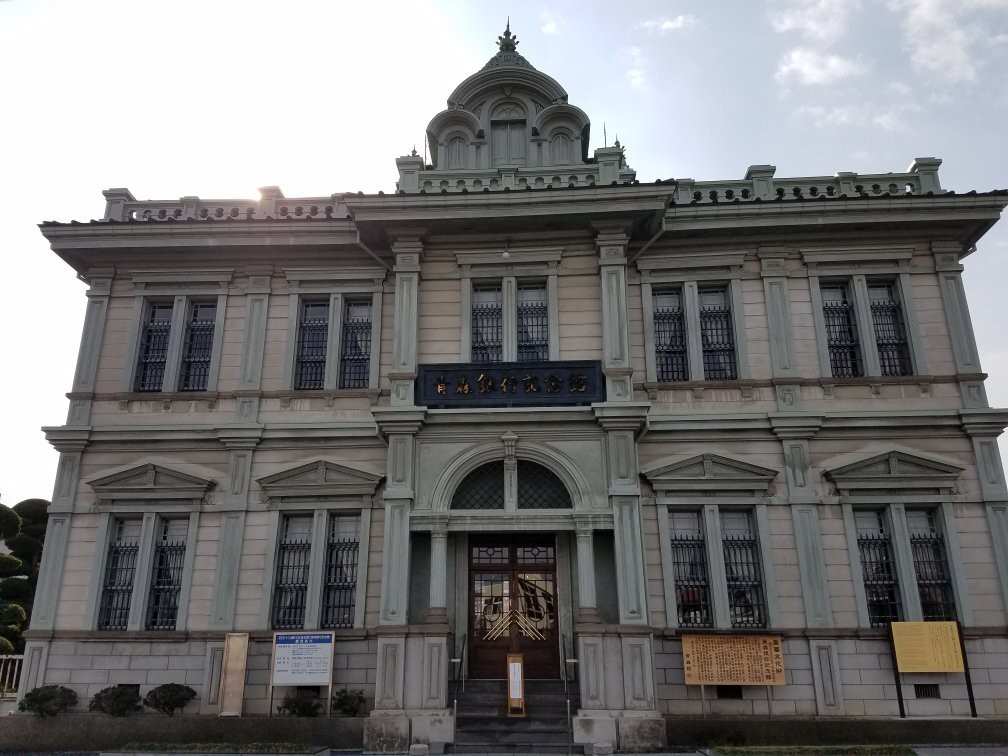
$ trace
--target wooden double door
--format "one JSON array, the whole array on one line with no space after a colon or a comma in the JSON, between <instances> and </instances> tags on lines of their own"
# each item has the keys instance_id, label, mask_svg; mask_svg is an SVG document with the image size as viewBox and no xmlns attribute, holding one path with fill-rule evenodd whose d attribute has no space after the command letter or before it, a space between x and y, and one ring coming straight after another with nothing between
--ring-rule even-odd
<instances>
[{"instance_id":1,"label":"wooden double door","mask_svg":"<svg viewBox=\"0 0 1008 756\"><path fill-rule=\"evenodd\" d=\"M471 536L469 540L469 675L473 678L504 678L506 674L506 654L523 653L526 679L558 679L560 672L558 633L556 562L556 536L496 536L491 537Z\"/></svg>"}]
</instances>

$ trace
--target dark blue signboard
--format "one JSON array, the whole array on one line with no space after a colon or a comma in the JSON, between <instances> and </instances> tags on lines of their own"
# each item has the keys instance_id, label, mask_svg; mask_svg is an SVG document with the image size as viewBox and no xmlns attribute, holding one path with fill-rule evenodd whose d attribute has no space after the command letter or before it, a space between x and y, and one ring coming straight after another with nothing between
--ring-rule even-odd
<instances>
[{"instance_id":1,"label":"dark blue signboard","mask_svg":"<svg viewBox=\"0 0 1008 756\"><path fill-rule=\"evenodd\" d=\"M600 361L558 361L529 363L431 364L418 366L417 391L417 404L435 408L481 407L577 406L605 401L605 386Z\"/></svg>"}]
</instances>

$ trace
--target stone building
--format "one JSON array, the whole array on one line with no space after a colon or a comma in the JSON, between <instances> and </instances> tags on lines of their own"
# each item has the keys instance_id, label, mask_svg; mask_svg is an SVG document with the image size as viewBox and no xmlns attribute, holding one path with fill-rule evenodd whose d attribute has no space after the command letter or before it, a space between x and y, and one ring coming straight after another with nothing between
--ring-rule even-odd
<instances>
[{"instance_id":1,"label":"stone building","mask_svg":"<svg viewBox=\"0 0 1008 756\"><path fill-rule=\"evenodd\" d=\"M22 688L60 682L87 696L108 685L184 682L199 691L199 712L217 712L225 633L250 633L244 713L265 714L272 632L331 628L336 634L336 685L365 689L373 727L417 740L453 741L456 679L502 678L508 650L524 653L527 677L577 681L576 741L627 746L660 744L670 717L701 713L701 691L683 683L682 633L758 633L782 636L787 684L772 690L727 686L705 692L711 712L752 716L893 715L897 709L885 626L892 620L954 619L962 622L980 716L1008 715L1008 493L997 447L1008 413L989 407L961 279L962 263L1008 203L1008 193L948 192L939 183L937 158L919 158L903 173L780 178L771 165L750 165L742 179L638 181L619 144L589 151L589 119L557 82L521 57L508 30L487 65L460 84L428 127L431 165L415 154L399 158L396 191L295 199L267 186L258 200L137 201L126 189L108 189L103 220L41 224L53 250L89 284L87 313L66 425L45 429L60 458ZM903 675L909 714L969 716L963 675Z\"/></svg>"}]
</instances>

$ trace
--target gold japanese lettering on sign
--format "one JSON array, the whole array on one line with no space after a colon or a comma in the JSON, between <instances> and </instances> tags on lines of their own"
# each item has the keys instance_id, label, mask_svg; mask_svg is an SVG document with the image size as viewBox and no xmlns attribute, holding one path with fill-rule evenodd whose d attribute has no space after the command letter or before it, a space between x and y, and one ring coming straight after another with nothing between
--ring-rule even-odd
<instances>
[{"instance_id":1,"label":"gold japanese lettering on sign","mask_svg":"<svg viewBox=\"0 0 1008 756\"><path fill-rule=\"evenodd\" d=\"M782 640L779 636L725 635L682 635L685 683L690 685L786 685L783 661Z\"/></svg>"},{"instance_id":2,"label":"gold japanese lettering on sign","mask_svg":"<svg viewBox=\"0 0 1008 756\"><path fill-rule=\"evenodd\" d=\"M514 393L516 389L516 380L512 375L508 375L501 378L500 383L500 391L503 393Z\"/></svg>"},{"instance_id":3,"label":"gold japanese lettering on sign","mask_svg":"<svg viewBox=\"0 0 1008 756\"><path fill-rule=\"evenodd\" d=\"M445 377L442 375L437 378L435 385L435 392L439 395L445 395L447 391L447 387L448 385Z\"/></svg>"},{"instance_id":4,"label":"gold japanese lettering on sign","mask_svg":"<svg viewBox=\"0 0 1008 756\"><path fill-rule=\"evenodd\" d=\"M477 379L477 385L481 394L493 392L495 388L495 381L493 377L485 373L480 373Z\"/></svg>"},{"instance_id":5,"label":"gold japanese lettering on sign","mask_svg":"<svg viewBox=\"0 0 1008 756\"><path fill-rule=\"evenodd\" d=\"M455 390L455 394L461 394L466 395L470 394L471 390L468 377L464 375L459 377Z\"/></svg>"},{"instance_id":6,"label":"gold japanese lettering on sign","mask_svg":"<svg viewBox=\"0 0 1008 756\"><path fill-rule=\"evenodd\" d=\"M964 666L957 624L953 622L892 622L892 633L898 672L964 672Z\"/></svg>"},{"instance_id":7,"label":"gold japanese lettering on sign","mask_svg":"<svg viewBox=\"0 0 1008 756\"><path fill-rule=\"evenodd\" d=\"M582 374L578 374L574 375L571 375L569 379L570 385L570 391L576 393L583 393L587 392L587 376Z\"/></svg>"}]
</instances>

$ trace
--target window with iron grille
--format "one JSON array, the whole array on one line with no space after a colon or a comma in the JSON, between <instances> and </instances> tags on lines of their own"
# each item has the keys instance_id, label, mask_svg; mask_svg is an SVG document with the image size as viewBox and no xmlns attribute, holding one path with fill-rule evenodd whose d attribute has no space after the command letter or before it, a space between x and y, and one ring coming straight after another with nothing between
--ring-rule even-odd
<instances>
[{"instance_id":1,"label":"window with iron grille","mask_svg":"<svg viewBox=\"0 0 1008 756\"><path fill-rule=\"evenodd\" d=\"M855 308L846 283L829 283L821 286L821 291L828 352L833 377L858 377L863 375L863 366L858 332L855 315Z\"/></svg>"},{"instance_id":2,"label":"window with iron grille","mask_svg":"<svg viewBox=\"0 0 1008 756\"><path fill-rule=\"evenodd\" d=\"M868 283L869 304L872 318L881 374L885 376L900 376L912 374L907 334L901 305L895 294L893 285L889 283Z\"/></svg>"},{"instance_id":3,"label":"window with iron grille","mask_svg":"<svg viewBox=\"0 0 1008 756\"><path fill-rule=\"evenodd\" d=\"M372 316L371 301L349 299L345 301L342 324L339 387L344 389L367 388L369 384L371 352Z\"/></svg>"},{"instance_id":4,"label":"window with iron grille","mask_svg":"<svg viewBox=\"0 0 1008 756\"><path fill-rule=\"evenodd\" d=\"M526 460L518 460L516 466L517 488L517 508L522 509L569 509L573 506L567 488L556 474L542 465Z\"/></svg>"},{"instance_id":5,"label":"window with iron grille","mask_svg":"<svg viewBox=\"0 0 1008 756\"><path fill-rule=\"evenodd\" d=\"M713 627L713 621L705 540L701 513L697 511L672 511L670 517L672 568L679 627Z\"/></svg>"},{"instance_id":6,"label":"window with iron grille","mask_svg":"<svg viewBox=\"0 0 1008 756\"><path fill-rule=\"evenodd\" d=\"M359 551L360 515L341 515L333 514L328 518L325 571L321 607L321 628L348 628L354 626L357 585L357 571Z\"/></svg>"},{"instance_id":7,"label":"window with iron grille","mask_svg":"<svg viewBox=\"0 0 1008 756\"><path fill-rule=\"evenodd\" d=\"M517 359L521 362L543 362L549 360L549 347L547 290L545 282L534 282L519 282L517 286Z\"/></svg>"},{"instance_id":8,"label":"window with iron grille","mask_svg":"<svg viewBox=\"0 0 1008 756\"><path fill-rule=\"evenodd\" d=\"M471 360L475 363L500 362L503 358L502 321L503 313L502 290L500 282L474 284L472 288Z\"/></svg>"},{"instance_id":9,"label":"window with iron grille","mask_svg":"<svg viewBox=\"0 0 1008 756\"><path fill-rule=\"evenodd\" d=\"M762 571L759 555L759 546L751 512L726 510L720 513L723 549L731 626L737 628L766 628L767 620Z\"/></svg>"},{"instance_id":10,"label":"window with iron grille","mask_svg":"<svg viewBox=\"0 0 1008 756\"><path fill-rule=\"evenodd\" d=\"M901 618L901 608L893 557L891 538L887 528L884 512L880 510L862 510L854 513L858 548L870 623L874 627L883 627Z\"/></svg>"},{"instance_id":11,"label":"window with iron grille","mask_svg":"<svg viewBox=\"0 0 1008 756\"><path fill-rule=\"evenodd\" d=\"M202 302L196 301L189 304L189 316L187 320L180 366L179 391L207 391L212 356L217 304L213 302Z\"/></svg>"},{"instance_id":12,"label":"window with iron grille","mask_svg":"<svg viewBox=\"0 0 1008 756\"><path fill-rule=\"evenodd\" d=\"M149 630L176 630L179 595L181 590L183 567L185 556L188 521L183 519L162 520L158 526L158 535L152 551L151 582L144 626Z\"/></svg>"},{"instance_id":13,"label":"window with iron grille","mask_svg":"<svg viewBox=\"0 0 1008 756\"><path fill-rule=\"evenodd\" d=\"M705 286L698 289L701 344L704 368L704 376L706 380L733 380L737 378L734 334L731 309L727 287L723 286Z\"/></svg>"},{"instance_id":14,"label":"window with iron grille","mask_svg":"<svg viewBox=\"0 0 1008 756\"><path fill-rule=\"evenodd\" d=\"M147 311L140 337L139 352L133 389L138 392L158 392L162 390L168 353L173 307L173 302L148 302Z\"/></svg>"},{"instance_id":15,"label":"window with iron grille","mask_svg":"<svg viewBox=\"0 0 1008 756\"><path fill-rule=\"evenodd\" d=\"M142 519L115 519L112 524L112 535L106 556L97 626L99 630L126 630L127 626L139 551L139 542Z\"/></svg>"},{"instance_id":16,"label":"window with iron grille","mask_svg":"<svg viewBox=\"0 0 1008 756\"><path fill-rule=\"evenodd\" d=\"M281 522L279 542L277 548L275 577L272 606L272 625L274 629L301 629L304 625L311 547L312 516L307 515L286 515Z\"/></svg>"},{"instance_id":17,"label":"window with iron grille","mask_svg":"<svg viewBox=\"0 0 1008 756\"><path fill-rule=\"evenodd\" d=\"M923 620L928 621L951 621L957 618L950 573L947 560L943 536L936 522L935 510L907 510L907 521L910 534L910 544L921 605Z\"/></svg>"},{"instance_id":18,"label":"window with iron grille","mask_svg":"<svg viewBox=\"0 0 1008 756\"><path fill-rule=\"evenodd\" d=\"M454 494L451 505L451 509L504 509L504 461L495 461L481 465L469 473L459 485Z\"/></svg>"},{"instance_id":19,"label":"window with iron grille","mask_svg":"<svg viewBox=\"0 0 1008 756\"><path fill-rule=\"evenodd\" d=\"M298 327L295 364L294 388L307 390L324 388L329 319L329 299L320 300L308 299L302 301Z\"/></svg>"},{"instance_id":20,"label":"window with iron grille","mask_svg":"<svg viewBox=\"0 0 1008 756\"><path fill-rule=\"evenodd\" d=\"M657 378L658 382L670 382L685 381L689 379L688 351L682 293L681 287L657 292L653 296L653 315Z\"/></svg>"}]
</instances>

